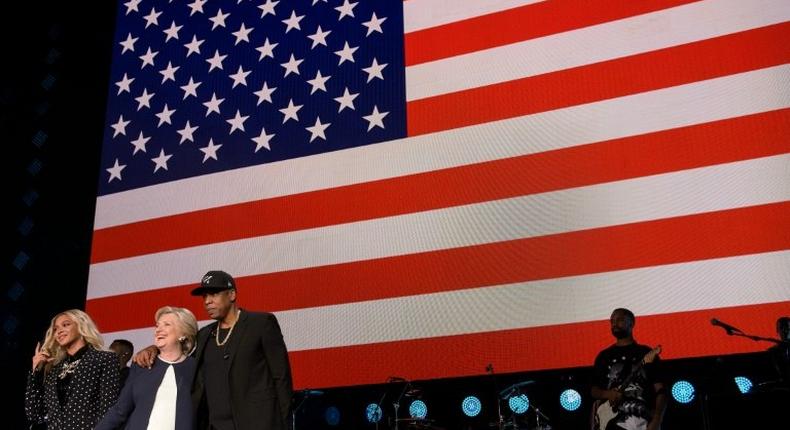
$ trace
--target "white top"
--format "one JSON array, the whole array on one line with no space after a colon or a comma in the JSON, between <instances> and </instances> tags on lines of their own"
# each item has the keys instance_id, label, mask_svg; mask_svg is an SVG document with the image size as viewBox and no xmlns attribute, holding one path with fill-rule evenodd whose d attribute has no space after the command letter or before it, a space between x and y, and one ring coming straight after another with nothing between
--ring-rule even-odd
<instances>
[{"instance_id":1,"label":"white top","mask_svg":"<svg viewBox=\"0 0 790 430\"><path fill-rule=\"evenodd\" d=\"M157 391L154 403L151 412L147 428L147 430L172 430L175 428L176 414L177 388L174 369L172 364L168 364L168 367Z\"/></svg>"}]
</instances>

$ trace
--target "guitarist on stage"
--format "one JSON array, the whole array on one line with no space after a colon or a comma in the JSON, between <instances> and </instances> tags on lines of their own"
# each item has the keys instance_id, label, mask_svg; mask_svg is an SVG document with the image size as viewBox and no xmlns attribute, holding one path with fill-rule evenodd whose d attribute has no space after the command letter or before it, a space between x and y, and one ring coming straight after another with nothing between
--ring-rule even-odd
<instances>
[{"instance_id":1,"label":"guitarist on stage","mask_svg":"<svg viewBox=\"0 0 790 430\"><path fill-rule=\"evenodd\" d=\"M610 318L611 332L617 342L598 353L594 365L594 376L591 394L597 401L593 411L593 428L597 430L627 429L642 430L659 430L667 403L667 397L664 385L658 373L660 347L653 349L648 346L638 344L634 339L632 334L635 323L635 316L629 309L619 308L613 311Z\"/></svg>"}]
</instances>

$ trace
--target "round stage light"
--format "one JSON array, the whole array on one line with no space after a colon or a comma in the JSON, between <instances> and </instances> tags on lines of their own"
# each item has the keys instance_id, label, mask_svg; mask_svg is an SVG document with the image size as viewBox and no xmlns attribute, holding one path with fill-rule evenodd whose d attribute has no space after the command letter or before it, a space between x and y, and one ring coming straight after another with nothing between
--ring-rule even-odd
<instances>
[{"instance_id":1,"label":"round stage light","mask_svg":"<svg viewBox=\"0 0 790 430\"><path fill-rule=\"evenodd\" d=\"M527 394L521 394L517 396L512 396L508 399L508 403L511 410L513 412L516 414L521 414L526 413L529 408L530 403Z\"/></svg>"},{"instance_id":2,"label":"round stage light","mask_svg":"<svg viewBox=\"0 0 790 430\"><path fill-rule=\"evenodd\" d=\"M331 426L337 426L340 421L340 412L338 408L334 406L331 406L326 409L324 418L327 424Z\"/></svg>"},{"instance_id":3,"label":"round stage light","mask_svg":"<svg viewBox=\"0 0 790 430\"><path fill-rule=\"evenodd\" d=\"M736 376L734 380L740 392L743 394L749 393L753 387L753 383L749 378L742 376Z\"/></svg>"},{"instance_id":4,"label":"round stage light","mask_svg":"<svg viewBox=\"0 0 790 430\"><path fill-rule=\"evenodd\" d=\"M674 383L671 389L672 396L677 402L685 404L689 403L694 400L695 396L695 389L693 385L689 381L681 380Z\"/></svg>"},{"instance_id":5,"label":"round stage light","mask_svg":"<svg viewBox=\"0 0 790 430\"><path fill-rule=\"evenodd\" d=\"M560 403L563 409L567 411L574 411L578 409L581 405L582 400L581 396L579 392L573 389L565 389L560 395Z\"/></svg>"},{"instance_id":6,"label":"round stage light","mask_svg":"<svg viewBox=\"0 0 790 430\"><path fill-rule=\"evenodd\" d=\"M482 409L482 405L480 400L475 396L468 396L462 400L462 410L465 415L469 417L475 417L480 413Z\"/></svg>"},{"instance_id":7,"label":"round stage light","mask_svg":"<svg viewBox=\"0 0 790 430\"><path fill-rule=\"evenodd\" d=\"M428 409L426 404L421 400L415 400L410 404L409 408L409 412L411 417L417 419L424 419L427 415Z\"/></svg>"},{"instance_id":8,"label":"round stage light","mask_svg":"<svg viewBox=\"0 0 790 430\"><path fill-rule=\"evenodd\" d=\"M366 408L366 418L369 423L377 423L381 420L382 416L382 409L378 404L374 403L370 403Z\"/></svg>"}]
</instances>

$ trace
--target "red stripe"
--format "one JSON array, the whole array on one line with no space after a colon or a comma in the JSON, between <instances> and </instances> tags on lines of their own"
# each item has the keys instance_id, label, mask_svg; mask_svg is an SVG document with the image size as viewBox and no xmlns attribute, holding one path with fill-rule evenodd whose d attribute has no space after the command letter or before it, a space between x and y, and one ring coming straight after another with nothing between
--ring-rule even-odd
<instances>
[{"instance_id":1,"label":"red stripe","mask_svg":"<svg viewBox=\"0 0 790 430\"><path fill-rule=\"evenodd\" d=\"M383 383L393 372L412 380L482 375L489 363L499 374L536 370L591 366L598 352L612 343L607 320L484 333L294 352L289 354L296 388L345 386ZM790 312L790 302L702 310L651 316L637 316L635 336L639 342L651 345L662 344L662 359L760 351L768 346L745 339L726 336L721 329L710 325L710 319L714 317L727 321L749 333L769 337L775 337L774 327L775 319ZM612 308L625 305L613 297Z\"/></svg>"},{"instance_id":2,"label":"red stripe","mask_svg":"<svg viewBox=\"0 0 790 430\"><path fill-rule=\"evenodd\" d=\"M311 228L397 215L568 188L790 152L790 109L781 110L598 143L426 173L206 210L98 230L94 233L91 263L96 263L162 251Z\"/></svg>"},{"instance_id":3,"label":"red stripe","mask_svg":"<svg viewBox=\"0 0 790 430\"><path fill-rule=\"evenodd\" d=\"M787 63L790 59L790 44L781 41L790 40L790 22L788 22L679 46L593 64L413 101L407 103L407 134L413 136L541 112L694 82Z\"/></svg>"},{"instance_id":4,"label":"red stripe","mask_svg":"<svg viewBox=\"0 0 790 430\"><path fill-rule=\"evenodd\" d=\"M567 0L563 1L548 1L524 6L405 34L405 62L408 66L554 34L669 8L693 2L689 0L650 0L632 1L626 0L608 1Z\"/></svg>"},{"instance_id":5,"label":"red stripe","mask_svg":"<svg viewBox=\"0 0 790 430\"><path fill-rule=\"evenodd\" d=\"M243 305L249 308L276 311L439 292L596 273L790 249L790 202L779 203L580 231L453 249L266 274L238 279ZM147 326L151 315L164 303L187 307L198 315L202 315L200 300L189 296L190 285L88 300L87 309L104 331L117 331ZM125 319L117 318L117 308L134 310Z\"/></svg>"}]
</instances>

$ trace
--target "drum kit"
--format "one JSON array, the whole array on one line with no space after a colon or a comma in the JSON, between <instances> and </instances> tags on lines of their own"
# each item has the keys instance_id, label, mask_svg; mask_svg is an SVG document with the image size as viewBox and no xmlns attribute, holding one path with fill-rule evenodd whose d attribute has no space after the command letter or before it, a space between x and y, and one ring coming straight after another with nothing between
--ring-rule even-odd
<instances>
[{"instance_id":1,"label":"drum kit","mask_svg":"<svg viewBox=\"0 0 790 430\"><path fill-rule=\"evenodd\" d=\"M523 395L523 388L536 383L532 380L525 380L511 385L500 391L498 396L497 403L498 421L490 424L489 426L501 430L551 430L550 419L534 404L534 400L525 401ZM515 407L511 407L511 399L518 399L515 403ZM507 417L505 414L505 406L510 413ZM520 411L518 406L520 406L524 409Z\"/></svg>"},{"instance_id":2,"label":"drum kit","mask_svg":"<svg viewBox=\"0 0 790 430\"><path fill-rule=\"evenodd\" d=\"M497 399L497 421L488 424L489 428L500 430L552 430L550 419L536 406L532 400L518 413L509 406L511 398L519 398L524 394L525 388L536 383L532 380L526 380L510 385L498 392ZM403 378L392 378L387 382L404 384L393 404L395 418L389 421L389 429L396 430L410 429L419 430L446 430L431 419L413 417L399 418L398 412L401 400L405 397L418 397L422 394L422 390ZM384 395L378 405L383 403ZM376 429L380 428L376 422Z\"/></svg>"}]
</instances>

